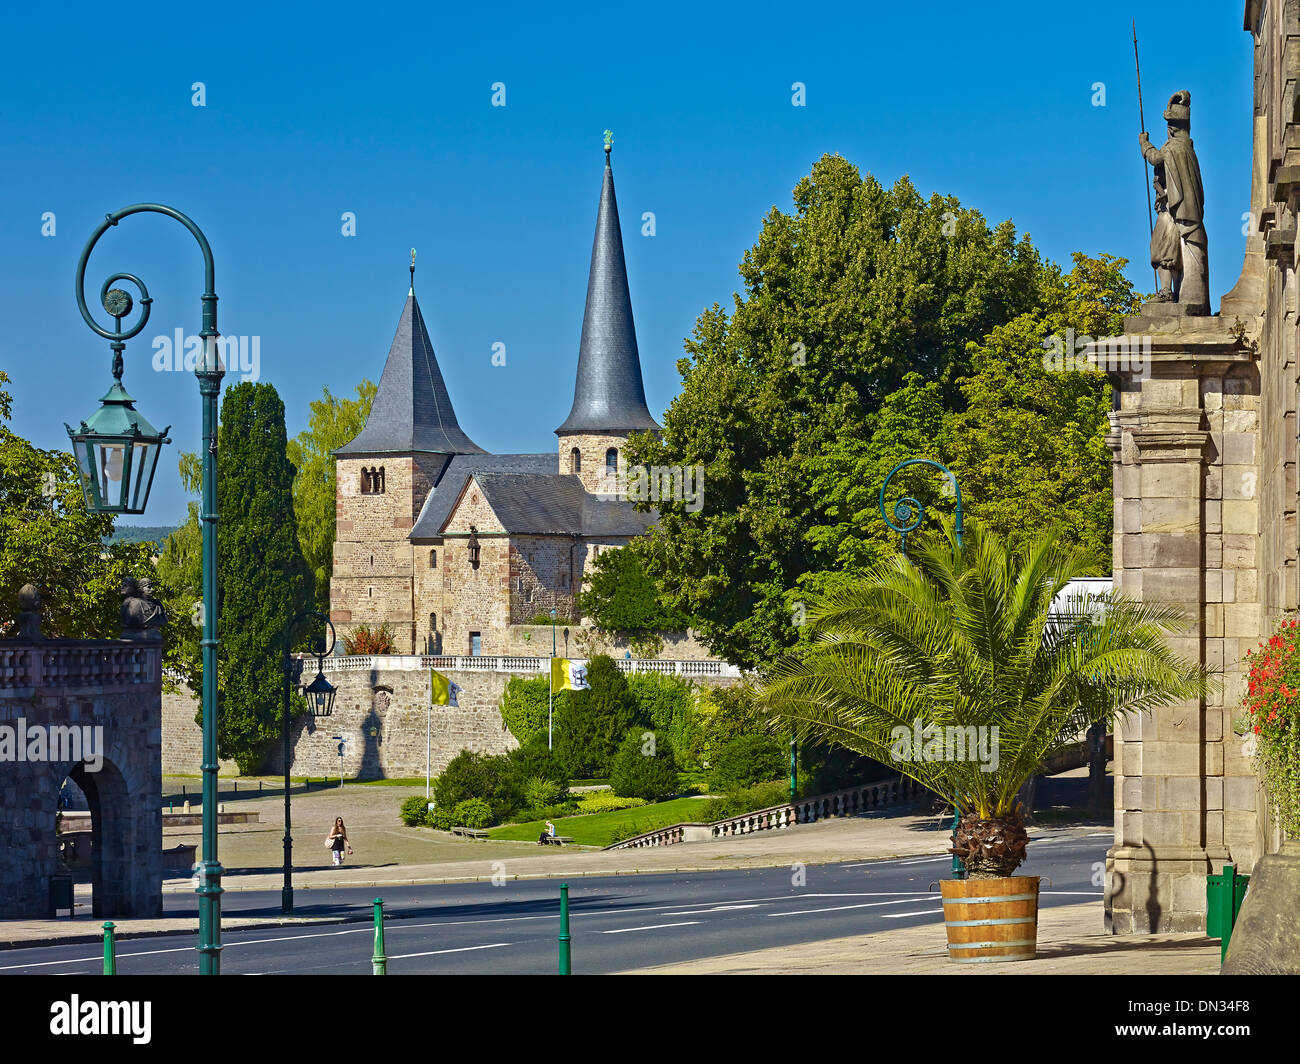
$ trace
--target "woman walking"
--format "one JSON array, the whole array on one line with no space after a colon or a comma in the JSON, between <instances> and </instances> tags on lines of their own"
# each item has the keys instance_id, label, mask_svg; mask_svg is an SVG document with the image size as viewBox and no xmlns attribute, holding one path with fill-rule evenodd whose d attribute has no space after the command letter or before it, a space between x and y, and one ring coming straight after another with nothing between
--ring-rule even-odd
<instances>
[{"instance_id":1,"label":"woman walking","mask_svg":"<svg viewBox=\"0 0 1300 1064\"><path fill-rule=\"evenodd\" d=\"M344 851L348 855L352 855L353 851L350 845L342 817L337 817L334 824L326 840L326 845L332 852L334 866L341 866L344 861Z\"/></svg>"}]
</instances>

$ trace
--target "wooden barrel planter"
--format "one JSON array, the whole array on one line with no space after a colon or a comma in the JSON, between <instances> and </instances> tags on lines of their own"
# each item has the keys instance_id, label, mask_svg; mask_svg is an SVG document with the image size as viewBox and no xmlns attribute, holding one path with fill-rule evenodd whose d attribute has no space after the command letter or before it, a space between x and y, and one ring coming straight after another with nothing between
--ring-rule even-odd
<instances>
[{"instance_id":1,"label":"wooden barrel planter","mask_svg":"<svg viewBox=\"0 0 1300 1064\"><path fill-rule=\"evenodd\" d=\"M1026 960L1035 957L1036 946L1039 876L1016 876L990 879L944 880L940 882L950 960L965 963Z\"/></svg>"}]
</instances>

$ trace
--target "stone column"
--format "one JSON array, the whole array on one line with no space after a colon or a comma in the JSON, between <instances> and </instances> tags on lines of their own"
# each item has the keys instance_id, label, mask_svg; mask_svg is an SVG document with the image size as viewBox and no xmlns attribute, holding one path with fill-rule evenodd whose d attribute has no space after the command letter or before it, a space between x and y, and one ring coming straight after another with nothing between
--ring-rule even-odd
<instances>
[{"instance_id":1,"label":"stone column","mask_svg":"<svg viewBox=\"0 0 1300 1064\"><path fill-rule=\"evenodd\" d=\"M1137 600L1175 604L1187 626L1168 641L1176 654L1214 669L1237 670L1238 639L1259 629L1250 578L1240 578L1253 564L1255 521L1248 464L1253 458L1253 428L1245 423L1255 374L1253 350L1216 317L1184 317L1178 309L1157 305L1125 323L1130 350L1141 353L1113 375L1122 403L1111 416L1115 479L1115 580L1118 590ZM1204 930L1205 877L1231 858L1245 864L1255 858L1239 824L1225 824L1225 783L1230 804L1246 801L1245 790L1253 787L1248 764L1228 762L1232 705L1240 695L1230 681L1223 693L1123 719L1116 727L1116 841L1107 858L1106 923L1114 933ZM1230 434L1224 431L1224 405L1237 409Z\"/></svg>"}]
</instances>

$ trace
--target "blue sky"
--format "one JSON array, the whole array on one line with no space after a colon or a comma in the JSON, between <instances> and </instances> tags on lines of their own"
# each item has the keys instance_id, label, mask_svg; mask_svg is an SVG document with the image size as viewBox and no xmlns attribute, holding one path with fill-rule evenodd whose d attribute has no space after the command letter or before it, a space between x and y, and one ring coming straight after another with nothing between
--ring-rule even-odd
<instances>
[{"instance_id":1,"label":"blue sky","mask_svg":"<svg viewBox=\"0 0 1300 1064\"><path fill-rule=\"evenodd\" d=\"M119 10L78 3L10 11L0 52L0 289L6 294L0 365L13 379L15 430L44 447L67 448L63 424L89 416L110 380L108 345L88 331L76 309L73 284L80 248L107 211L150 199L178 207L203 227L214 249L221 333L260 338L261 374L285 399L290 434L305 428L308 402L325 388L348 395L362 375L377 380L406 294L408 247L418 248L417 292L462 426L481 446L496 452L549 451L570 405L607 126L615 132L614 166L649 407L658 415L677 392L681 341L705 306L731 303L740 259L772 205L789 210L791 189L823 152L837 152L887 184L907 173L922 193L954 194L994 222L1009 218L1050 258L1067 262L1072 250L1128 256L1132 280L1148 290L1147 227L1129 16L1137 16L1148 130L1162 143L1164 102L1178 88L1192 91L1194 136L1204 176L1214 305L1239 273L1250 176L1252 39L1242 29L1242 3L1183 2L1174 34L1168 4L931 3L921 7L891 3L537 7L496 2L469 10L410 4L136 5ZM186 509L174 456L198 445L200 401L193 376L152 370L154 336L199 332L201 259L188 233L162 217L133 217L102 239L87 272L89 300L117 269L140 273L156 300L149 326L127 347L125 382L146 418L173 431L143 524L178 523ZM807 106L791 106L793 82L805 83ZM641 236L642 212L655 212L656 235ZM207 106L192 106L192 83L204 82ZM494 82L506 85L506 107L491 106ZM343 212L355 212L356 236L342 236ZM41 235L44 212L55 213L55 236ZM492 366L493 344L505 344L506 366ZM1093 106L1095 82L1105 84L1105 106Z\"/></svg>"}]
</instances>

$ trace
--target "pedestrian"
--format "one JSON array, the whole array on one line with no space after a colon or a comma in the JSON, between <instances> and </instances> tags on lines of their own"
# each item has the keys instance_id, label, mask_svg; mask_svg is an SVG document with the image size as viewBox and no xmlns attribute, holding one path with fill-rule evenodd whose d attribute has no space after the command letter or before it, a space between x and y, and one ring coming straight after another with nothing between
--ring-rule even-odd
<instances>
[{"instance_id":1,"label":"pedestrian","mask_svg":"<svg viewBox=\"0 0 1300 1064\"><path fill-rule=\"evenodd\" d=\"M337 817L334 824L326 840L326 847L332 851L333 865L337 867L343 864L345 850L347 855L353 854L342 817Z\"/></svg>"}]
</instances>

